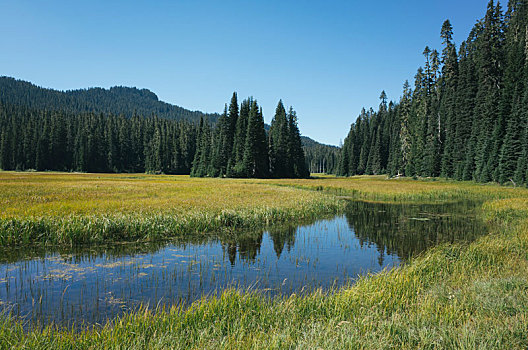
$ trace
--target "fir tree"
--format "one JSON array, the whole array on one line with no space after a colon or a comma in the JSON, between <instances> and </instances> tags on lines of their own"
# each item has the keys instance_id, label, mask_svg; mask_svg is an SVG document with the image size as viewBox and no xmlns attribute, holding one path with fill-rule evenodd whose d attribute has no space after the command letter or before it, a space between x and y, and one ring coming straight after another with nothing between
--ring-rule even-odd
<instances>
[{"instance_id":1,"label":"fir tree","mask_svg":"<svg viewBox=\"0 0 528 350\"><path fill-rule=\"evenodd\" d=\"M256 100L252 100L249 115L244 153L243 157L241 175L247 177L255 177L260 178L269 176L269 166L266 133L265 133L263 117Z\"/></svg>"},{"instance_id":2,"label":"fir tree","mask_svg":"<svg viewBox=\"0 0 528 350\"><path fill-rule=\"evenodd\" d=\"M293 166L289 177L304 178L309 176L309 172L306 166L304 152L302 148L302 144L300 134L297 123L297 116L295 112L291 106L288 113L289 148L288 149L289 163Z\"/></svg>"},{"instance_id":3,"label":"fir tree","mask_svg":"<svg viewBox=\"0 0 528 350\"><path fill-rule=\"evenodd\" d=\"M456 110L456 98L458 83L458 60L456 48L452 41L452 37L453 33L451 23L447 19L442 26L441 36L444 47L442 54L442 76L440 86L440 97L439 114L444 126L443 151L441 167L441 174L445 177L452 177L455 172L455 155L456 151L455 146L456 131L460 123L459 116Z\"/></svg>"},{"instance_id":4,"label":"fir tree","mask_svg":"<svg viewBox=\"0 0 528 350\"><path fill-rule=\"evenodd\" d=\"M274 118L272 120L269 135L270 168L271 172L274 177L287 177L292 175L292 172L289 168L293 169L290 163L288 156L289 134L288 129L288 121L286 115L286 111L282 102L282 100L280 100L277 105Z\"/></svg>"},{"instance_id":5,"label":"fir tree","mask_svg":"<svg viewBox=\"0 0 528 350\"><path fill-rule=\"evenodd\" d=\"M241 103L239 118L237 119L235 136L232 154L230 161L228 165L227 174L228 177L233 177L244 176L243 160L248 126L250 107L251 107L252 99L246 99Z\"/></svg>"}]
</instances>

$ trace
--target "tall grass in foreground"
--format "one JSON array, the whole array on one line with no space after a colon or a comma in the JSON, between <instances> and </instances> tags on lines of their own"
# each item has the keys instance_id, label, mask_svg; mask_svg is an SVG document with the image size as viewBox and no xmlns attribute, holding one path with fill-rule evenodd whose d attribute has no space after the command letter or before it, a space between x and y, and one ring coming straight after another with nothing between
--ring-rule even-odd
<instances>
[{"instance_id":1,"label":"tall grass in foreground","mask_svg":"<svg viewBox=\"0 0 528 350\"><path fill-rule=\"evenodd\" d=\"M521 189L507 190L494 186L481 186L468 183L446 183L446 197L450 187L457 193L486 200L481 214L495 224L493 232L467 245L454 244L439 246L412 260L405 266L362 278L355 284L330 293L316 292L301 296L293 295L270 299L256 293L231 290L224 292L221 297L201 300L185 310L178 308L152 313L147 311L132 313L94 329L79 332L48 327L43 330L24 331L21 324L8 318L0 320L0 344L1 348L56 349L86 348L115 349L143 349L192 348L196 349L239 348L376 349L527 349L528 343L528 191ZM392 193L383 186L377 193L375 185L381 179L362 179L358 181L368 188L364 193L372 193L372 199L384 198L388 200L409 198L409 194L402 192ZM361 187L352 179L345 189ZM441 185L434 184L430 189L441 193ZM424 188L430 183L416 182L417 186ZM400 183L412 192L412 186L405 182ZM426 196L421 194L416 197L421 200ZM385 186L392 186L392 180Z\"/></svg>"}]
</instances>

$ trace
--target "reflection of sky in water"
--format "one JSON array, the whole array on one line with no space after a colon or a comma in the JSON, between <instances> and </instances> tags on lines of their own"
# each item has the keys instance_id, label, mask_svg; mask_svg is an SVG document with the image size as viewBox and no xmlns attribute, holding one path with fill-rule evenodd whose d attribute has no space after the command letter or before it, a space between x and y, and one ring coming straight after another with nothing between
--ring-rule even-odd
<instances>
[{"instance_id":1,"label":"reflection of sky in water","mask_svg":"<svg viewBox=\"0 0 528 350\"><path fill-rule=\"evenodd\" d=\"M397 206L383 208L363 204L343 216L296 228L271 229L263 233L247 234L232 242L216 239L200 244L170 243L152 252L130 249L127 254L113 255L110 249L94 255L61 255L56 253L0 265L0 308L10 310L14 314L44 321L52 320L62 323L101 322L122 312L137 307L141 302L151 307L190 302L204 295L214 294L228 286L234 286L264 291L269 294L298 292L316 287L328 288L341 285L346 281L368 272L373 272L400 264L400 256L406 257L407 251L400 252L398 241L408 246L414 239L394 240L406 230L425 231L419 225L428 225L430 231L435 233L444 227L453 229L453 222L445 222L450 216L433 216L427 220L414 220L423 208L406 212L403 218ZM439 241L437 237L424 239L425 245L430 241ZM460 230L468 230L462 224Z\"/></svg>"}]
</instances>

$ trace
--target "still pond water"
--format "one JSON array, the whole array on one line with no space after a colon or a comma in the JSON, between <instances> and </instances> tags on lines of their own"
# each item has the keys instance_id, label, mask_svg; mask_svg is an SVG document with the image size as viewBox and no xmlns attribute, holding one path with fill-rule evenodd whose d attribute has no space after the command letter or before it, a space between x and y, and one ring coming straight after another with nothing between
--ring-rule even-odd
<instances>
[{"instance_id":1,"label":"still pond water","mask_svg":"<svg viewBox=\"0 0 528 350\"><path fill-rule=\"evenodd\" d=\"M131 243L87 247L79 250L45 251L33 250L0 250L0 309L26 321L27 325L55 323L62 325L96 324L147 304L152 308L180 304L186 305L204 295L215 295L228 287L256 290L271 296L279 294L301 293L321 287L326 290L352 282L360 275L396 266L434 245L447 242L470 241L487 232L486 227L476 216L477 204L465 202L421 205L383 204L355 201L349 203L345 214L302 226L267 228L260 231L240 233L236 238L219 236L191 237L185 240L145 244Z\"/></svg>"}]
</instances>

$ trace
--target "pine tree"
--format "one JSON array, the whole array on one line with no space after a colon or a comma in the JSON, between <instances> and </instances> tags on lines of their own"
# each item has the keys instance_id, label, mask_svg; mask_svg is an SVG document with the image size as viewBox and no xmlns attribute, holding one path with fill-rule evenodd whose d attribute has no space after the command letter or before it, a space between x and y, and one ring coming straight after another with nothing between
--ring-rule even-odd
<instances>
[{"instance_id":1,"label":"pine tree","mask_svg":"<svg viewBox=\"0 0 528 350\"><path fill-rule=\"evenodd\" d=\"M360 147L358 139L357 131L357 125L352 124L349 135L345 141L349 141L349 145L347 149L347 152L349 155L348 167L346 163L343 166L346 172L341 175L347 175L352 176L358 174L358 166L359 156L357 151Z\"/></svg>"},{"instance_id":2,"label":"pine tree","mask_svg":"<svg viewBox=\"0 0 528 350\"><path fill-rule=\"evenodd\" d=\"M496 177L500 184L510 180L518 182L524 182L524 171L519 169L525 167L526 160L522 160L524 153L523 141L526 125L523 115L526 105L522 103L526 84L525 65L527 54L526 36L528 31L527 4L523 7L520 2L510 2L507 13L508 23L505 46L506 54L504 74L504 87L501 91L501 98L499 106L499 120L494 135L495 142L492 156L499 159L496 169ZM498 146L502 147L499 155Z\"/></svg>"},{"instance_id":3,"label":"pine tree","mask_svg":"<svg viewBox=\"0 0 528 350\"><path fill-rule=\"evenodd\" d=\"M377 175L381 173L381 140L380 129L379 127L375 129L374 138L373 136L369 154L369 159L367 165L367 171L366 169L367 174L372 174Z\"/></svg>"},{"instance_id":4,"label":"pine tree","mask_svg":"<svg viewBox=\"0 0 528 350\"><path fill-rule=\"evenodd\" d=\"M232 158L234 142L239 114L238 101L236 92L233 92L229 107L229 111L226 125L227 129L225 133L226 137L225 136L224 150L225 154L222 158L225 159L225 164L227 167L227 162Z\"/></svg>"},{"instance_id":5,"label":"pine tree","mask_svg":"<svg viewBox=\"0 0 528 350\"><path fill-rule=\"evenodd\" d=\"M277 105L274 118L272 119L269 135L270 169L272 176L280 178L284 177L288 177L292 175L293 166L289 163L288 152L289 133L288 130L288 121L286 115L286 111L282 102L282 100L280 100Z\"/></svg>"},{"instance_id":6,"label":"pine tree","mask_svg":"<svg viewBox=\"0 0 528 350\"><path fill-rule=\"evenodd\" d=\"M200 177L205 175L204 167L201 162L202 158L202 154L204 151L203 137L204 131L204 122L203 118L200 118L200 121L197 135L196 150L194 154L194 159L192 165L191 174L190 172L191 177Z\"/></svg>"},{"instance_id":7,"label":"pine tree","mask_svg":"<svg viewBox=\"0 0 528 350\"><path fill-rule=\"evenodd\" d=\"M493 169L489 163L495 141L500 143L500 131L492 132L501 127L498 123L497 116L499 115L497 105L500 95L502 72L502 56L503 35L502 31L503 27L501 10L499 4L495 7L492 0L490 0L485 18L484 19L482 31L478 38L478 51L477 62L479 77L479 89L477 93L477 100L474 115L479 117L479 129L475 152L475 170L474 177L479 181L486 182L492 180L492 173Z\"/></svg>"},{"instance_id":8,"label":"pine tree","mask_svg":"<svg viewBox=\"0 0 528 350\"><path fill-rule=\"evenodd\" d=\"M214 177L217 176L222 176L226 174L229 155L231 155L232 143L229 143L230 122L227 110L227 105L225 105L224 111L218 120L217 126L214 132L213 141L214 139L214 145L212 145L211 165L209 171L209 175Z\"/></svg>"},{"instance_id":9,"label":"pine tree","mask_svg":"<svg viewBox=\"0 0 528 350\"><path fill-rule=\"evenodd\" d=\"M252 98L243 101L240 108L240 113L236 125L236 129L233 148L232 155L229 162L227 172L227 177L237 177L244 176L243 160L248 126L250 108L252 103Z\"/></svg>"},{"instance_id":10,"label":"pine tree","mask_svg":"<svg viewBox=\"0 0 528 350\"><path fill-rule=\"evenodd\" d=\"M297 123L297 116L295 112L291 106L288 113L288 120L289 142L288 150L289 162L292 166L292 172L288 175L291 177L300 178L304 178L309 177L309 172L306 165L300 134Z\"/></svg>"},{"instance_id":11,"label":"pine tree","mask_svg":"<svg viewBox=\"0 0 528 350\"><path fill-rule=\"evenodd\" d=\"M459 116L456 112L456 98L458 83L458 61L456 48L452 41L452 37L453 33L451 23L447 19L442 26L441 34L442 42L444 46L442 53L442 76L440 86L440 96L441 100L439 108L439 116L443 120L444 144L441 166L441 175L445 177L452 177L455 172L455 152L456 154L455 143L456 131L460 123Z\"/></svg>"},{"instance_id":12,"label":"pine tree","mask_svg":"<svg viewBox=\"0 0 528 350\"><path fill-rule=\"evenodd\" d=\"M338 176L349 176L354 175L349 171L350 165L349 163L352 156L351 148L351 144L353 137L354 132L353 129L353 124L347 136L344 141L341 152L339 162L337 173Z\"/></svg>"},{"instance_id":13,"label":"pine tree","mask_svg":"<svg viewBox=\"0 0 528 350\"><path fill-rule=\"evenodd\" d=\"M522 156L522 149L521 138L523 131L520 127L523 123L521 115L520 102L516 102L517 107L512 113L508 124L507 131L502 144L500 155L498 171L498 182L503 183L513 179L515 173L518 165L518 161ZM520 177L518 173L516 177Z\"/></svg>"},{"instance_id":14,"label":"pine tree","mask_svg":"<svg viewBox=\"0 0 528 350\"><path fill-rule=\"evenodd\" d=\"M146 172L151 173L162 173L161 148L161 133L159 128L155 127L154 133L152 137L148 142L145 151L145 166Z\"/></svg>"},{"instance_id":15,"label":"pine tree","mask_svg":"<svg viewBox=\"0 0 528 350\"><path fill-rule=\"evenodd\" d=\"M424 142L423 155L423 161L421 170L424 176L438 176L440 169L441 139L441 121L437 112L438 97L437 84L437 73L439 65L438 54L436 50L431 51L427 46L424 51L424 55L426 58L426 63L425 92L423 109L424 121L424 129L425 133L423 137Z\"/></svg>"},{"instance_id":16,"label":"pine tree","mask_svg":"<svg viewBox=\"0 0 528 350\"><path fill-rule=\"evenodd\" d=\"M367 173L367 166L370 150L370 121L370 113L367 113L364 108L363 108L359 118L361 119L360 128L358 128L358 143L360 144L359 151L358 167L357 168L359 175Z\"/></svg>"},{"instance_id":17,"label":"pine tree","mask_svg":"<svg viewBox=\"0 0 528 350\"><path fill-rule=\"evenodd\" d=\"M197 146L197 150L195 158L197 161L196 165L193 163L194 176L200 177L204 177L209 175L210 171L211 149L211 129L207 121L204 121L200 135L199 142Z\"/></svg>"},{"instance_id":18,"label":"pine tree","mask_svg":"<svg viewBox=\"0 0 528 350\"><path fill-rule=\"evenodd\" d=\"M411 155L411 142L412 144L411 135L411 96L412 92L410 88L409 82L406 80L403 86L403 95L400 101L400 119L401 123L399 136L401 144L401 170L402 174L407 174L407 169Z\"/></svg>"},{"instance_id":19,"label":"pine tree","mask_svg":"<svg viewBox=\"0 0 528 350\"><path fill-rule=\"evenodd\" d=\"M528 179L528 72L528 3L524 0L511 0L504 18L500 4L490 1L484 18L473 27L466 41L461 44L458 54L452 39L452 27L449 21L444 22L441 32L443 47L441 59L437 51L426 47L423 53L425 57L425 66L417 71L414 90L410 91L408 84L404 85L404 93L398 105L389 104L388 110L382 104L377 112L363 110L362 114L351 127L342 149L338 165L338 175L352 175L354 168L359 174L385 172L393 175L404 171L406 176L443 176L466 180L491 181L525 183Z\"/></svg>"},{"instance_id":20,"label":"pine tree","mask_svg":"<svg viewBox=\"0 0 528 350\"><path fill-rule=\"evenodd\" d=\"M11 152L10 151L8 147L8 139L7 132L3 127L2 130L0 134L0 169L4 170L8 170L11 168L9 162L9 156Z\"/></svg>"},{"instance_id":21,"label":"pine tree","mask_svg":"<svg viewBox=\"0 0 528 350\"><path fill-rule=\"evenodd\" d=\"M425 141L427 114L427 100L426 77L422 68L420 66L415 76L415 87L413 92L410 117L409 121L411 141L411 146L409 154L409 159L406 168L406 176L412 176L422 174Z\"/></svg>"},{"instance_id":22,"label":"pine tree","mask_svg":"<svg viewBox=\"0 0 528 350\"><path fill-rule=\"evenodd\" d=\"M269 167L267 143L263 117L256 100L252 100L249 115L245 147L244 150L241 175L247 177L255 177L260 178L269 176Z\"/></svg>"}]
</instances>

